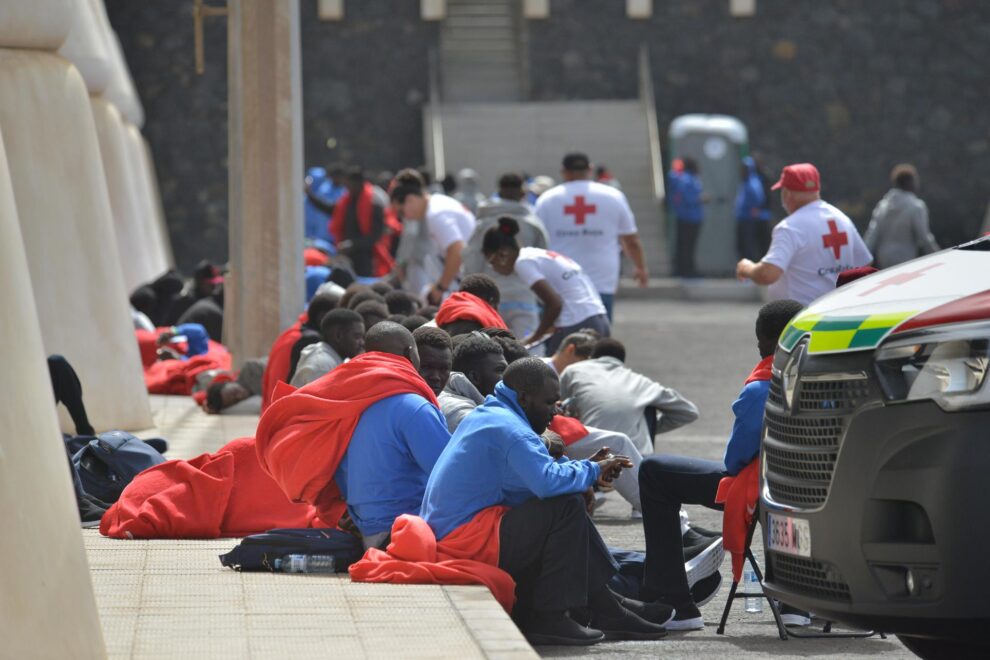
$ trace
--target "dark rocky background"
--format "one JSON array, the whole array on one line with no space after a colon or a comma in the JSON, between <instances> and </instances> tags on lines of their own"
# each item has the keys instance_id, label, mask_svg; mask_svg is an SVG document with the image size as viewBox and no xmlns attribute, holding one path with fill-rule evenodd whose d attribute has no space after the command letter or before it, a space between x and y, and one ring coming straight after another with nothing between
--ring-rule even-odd
<instances>
[{"instance_id":1,"label":"dark rocky background","mask_svg":"<svg viewBox=\"0 0 990 660\"><path fill-rule=\"evenodd\" d=\"M649 44L661 135L675 116L695 111L737 115L749 128L752 147L772 172L787 162L814 161L822 172L825 197L865 227L872 207L886 190L890 166L905 160L918 165L936 236L947 245L976 235L989 199L986 183L990 178L990 3L973 0L836 0L758 0L755 18L731 18L728 0L683 0L656 2L651 20L629 20L622 1L552 0L551 19L527 22L529 84L533 100L634 98L637 87L637 52L640 42ZM144 129L154 153L174 248L180 267L188 268L200 258L226 259L226 21L208 18L206 29L207 72L199 77L194 70L191 0L106 0L112 23L118 32L147 115ZM301 0L306 167L338 161L359 162L375 170L423 163L421 109L428 93L427 58L438 37L436 24L421 21L416 0L348 0L343 22L317 21L315 0Z\"/></svg>"}]
</instances>

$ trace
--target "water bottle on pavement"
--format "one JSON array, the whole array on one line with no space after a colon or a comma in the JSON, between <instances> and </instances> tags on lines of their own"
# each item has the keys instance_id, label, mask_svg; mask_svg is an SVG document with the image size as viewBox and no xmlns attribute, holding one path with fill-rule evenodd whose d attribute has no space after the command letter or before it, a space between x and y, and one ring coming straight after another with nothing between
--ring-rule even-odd
<instances>
[{"instance_id":1,"label":"water bottle on pavement","mask_svg":"<svg viewBox=\"0 0 990 660\"><path fill-rule=\"evenodd\" d=\"M335 573L335 557L331 555L318 555L290 554L274 560L275 571L287 573Z\"/></svg>"},{"instance_id":2,"label":"water bottle on pavement","mask_svg":"<svg viewBox=\"0 0 990 660\"><path fill-rule=\"evenodd\" d=\"M745 592L749 594L755 594L745 597L745 611L749 613L761 613L763 606L762 588L755 572L747 562L744 570L743 577L743 587Z\"/></svg>"}]
</instances>

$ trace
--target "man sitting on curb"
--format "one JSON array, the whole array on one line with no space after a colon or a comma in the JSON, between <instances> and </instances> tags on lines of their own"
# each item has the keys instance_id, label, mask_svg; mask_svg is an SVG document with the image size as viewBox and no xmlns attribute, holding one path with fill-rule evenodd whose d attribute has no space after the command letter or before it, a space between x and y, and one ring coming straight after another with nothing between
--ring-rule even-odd
<instances>
[{"instance_id":1,"label":"man sitting on curb","mask_svg":"<svg viewBox=\"0 0 990 660\"><path fill-rule=\"evenodd\" d=\"M364 321L361 315L351 309L333 309L325 314L320 323L320 331L321 341L309 345L302 349L296 370L290 382L293 387L301 387L328 373L348 359L352 359L364 351L365 333Z\"/></svg>"},{"instance_id":2,"label":"man sitting on curb","mask_svg":"<svg viewBox=\"0 0 990 660\"><path fill-rule=\"evenodd\" d=\"M257 449L261 464L292 501L312 503L328 526L336 524L345 510L363 537L365 548L385 545L394 520L403 513L417 513L432 467L450 438L444 420L436 405L435 396L416 370L420 359L411 333L399 324L384 321L369 330L365 339L367 352L334 369L330 374L286 395L284 386L276 390L273 401L260 420L257 433Z\"/></svg>"},{"instance_id":3,"label":"man sitting on curb","mask_svg":"<svg viewBox=\"0 0 990 660\"><path fill-rule=\"evenodd\" d=\"M715 502L719 484L723 477L736 474L759 457L764 410L769 390L770 368L778 339L792 317L803 308L793 300L779 300L762 306L756 322L756 333L761 361L754 370L732 408L735 420L722 462L680 456L662 455L647 458L640 467L640 488L647 553L642 597L675 607L677 614L668 627L673 630L700 630L705 627L697 602L692 601L683 567L679 513L683 504L697 504L716 509L723 507Z\"/></svg>"},{"instance_id":4,"label":"man sitting on curb","mask_svg":"<svg viewBox=\"0 0 990 660\"><path fill-rule=\"evenodd\" d=\"M636 601L621 601L606 587L616 568L581 499L599 479L610 480L629 464L625 457L599 455L592 460L554 462L540 437L555 413L560 388L556 375L538 358L524 358L510 365L492 396L462 421L431 475L423 501L422 515L441 544L445 537L491 507L507 506L498 526L498 566L515 580L517 601L512 614L532 644L588 645L607 639L659 639L667 633L661 624L672 614L669 608L647 608ZM590 614L590 629L567 614L587 609Z\"/></svg>"}]
</instances>

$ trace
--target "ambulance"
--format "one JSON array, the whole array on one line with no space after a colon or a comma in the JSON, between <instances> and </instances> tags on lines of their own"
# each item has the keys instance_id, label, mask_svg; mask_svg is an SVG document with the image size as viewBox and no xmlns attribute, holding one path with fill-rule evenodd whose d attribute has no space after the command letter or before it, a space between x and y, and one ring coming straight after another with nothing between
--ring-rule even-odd
<instances>
[{"instance_id":1,"label":"ambulance","mask_svg":"<svg viewBox=\"0 0 990 660\"><path fill-rule=\"evenodd\" d=\"M921 657L962 657L974 653L990 655L990 575L990 307L990 236L860 278L817 300L796 317L782 334L774 359L761 454L761 491L759 511L766 553L766 590L770 596L833 621L895 634Z\"/></svg>"}]
</instances>

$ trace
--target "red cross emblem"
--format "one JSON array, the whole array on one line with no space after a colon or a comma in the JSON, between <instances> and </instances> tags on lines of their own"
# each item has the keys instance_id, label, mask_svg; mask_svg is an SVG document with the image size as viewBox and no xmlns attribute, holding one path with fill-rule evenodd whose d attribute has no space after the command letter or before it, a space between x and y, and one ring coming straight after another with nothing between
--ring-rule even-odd
<instances>
[{"instance_id":1,"label":"red cross emblem","mask_svg":"<svg viewBox=\"0 0 990 660\"><path fill-rule=\"evenodd\" d=\"M875 286L859 295L859 297L867 296L889 286L900 285L908 283L921 277L928 271L944 264L940 262L930 265L918 270L898 274L888 278L880 282Z\"/></svg>"},{"instance_id":2,"label":"red cross emblem","mask_svg":"<svg viewBox=\"0 0 990 660\"><path fill-rule=\"evenodd\" d=\"M564 207L564 213L575 216L575 225L584 225L586 216L593 214L597 211L597 204L590 204L586 205L584 195L577 195L573 204Z\"/></svg>"},{"instance_id":3,"label":"red cross emblem","mask_svg":"<svg viewBox=\"0 0 990 660\"><path fill-rule=\"evenodd\" d=\"M848 236L846 232L839 232L836 221L830 218L827 222L829 227L829 233L822 235L823 247L827 249L832 249L836 259L840 259L840 253L841 247L848 244Z\"/></svg>"}]
</instances>

